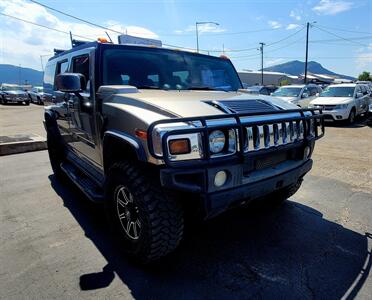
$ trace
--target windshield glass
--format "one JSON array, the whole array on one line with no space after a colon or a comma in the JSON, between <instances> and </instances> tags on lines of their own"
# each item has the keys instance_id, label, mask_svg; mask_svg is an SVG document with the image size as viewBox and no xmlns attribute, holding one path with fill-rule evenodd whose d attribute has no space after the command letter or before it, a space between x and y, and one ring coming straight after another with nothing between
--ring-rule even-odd
<instances>
[{"instance_id":1,"label":"windshield glass","mask_svg":"<svg viewBox=\"0 0 372 300\"><path fill-rule=\"evenodd\" d=\"M3 86L2 89L4 91L18 91L23 89L19 86Z\"/></svg>"},{"instance_id":2,"label":"windshield glass","mask_svg":"<svg viewBox=\"0 0 372 300\"><path fill-rule=\"evenodd\" d=\"M355 87L326 87L320 95L320 97L353 97Z\"/></svg>"},{"instance_id":3,"label":"windshield glass","mask_svg":"<svg viewBox=\"0 0 372 300\"><path fill-rule=\"evenodd\" d=\"M298 97L302 89L303 88L297 87L282 87L278 89L271 95L275 96L290 97Z\"/></svg>"},{"instance_id":4,"label":"windshield glass","mask_svg":"<svg viewBox=\"0 0 372 300\"><path fill-rule=\"evenodd\" d=\"M177 90L183 89L236 91L241 88L241 84L237 74L230 61L213 57L197 55L190 53L170 51L158 49L106 49L103 56L103 85L130 85L145 89L154 89Z\"/></svg>"}]
</instances>

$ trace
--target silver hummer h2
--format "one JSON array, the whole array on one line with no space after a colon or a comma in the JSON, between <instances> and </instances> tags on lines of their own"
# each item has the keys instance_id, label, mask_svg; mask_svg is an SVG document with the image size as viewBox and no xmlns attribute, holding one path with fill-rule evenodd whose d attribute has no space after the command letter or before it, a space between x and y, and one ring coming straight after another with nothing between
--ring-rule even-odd
<instances>
[{"instance_id":1,"label":"silver hummer h2","mask_svg":"<svg viewBox=\"0 0 372 300\"><path fill-rule=\"evenodd\" d=\"M124 251L145 263L159 258L175 249L183 236L185 211L200 212L206 218L215 216L228 209L262 198L269 197L277 202L283 201L297 191L305 174L311 169L314 142L325 133L321 111L312 109L301 109L287 102L244 93L239 77L231 62L226 58L149 46L121 45L98 41L79 45L67 51L59 51L47 63L44 78L45 112L45 123L50 161L56 177L62 179L69 177L91 200L104 203L107 215L116 235L123 245Z\"/></svg>"}]
</instances>

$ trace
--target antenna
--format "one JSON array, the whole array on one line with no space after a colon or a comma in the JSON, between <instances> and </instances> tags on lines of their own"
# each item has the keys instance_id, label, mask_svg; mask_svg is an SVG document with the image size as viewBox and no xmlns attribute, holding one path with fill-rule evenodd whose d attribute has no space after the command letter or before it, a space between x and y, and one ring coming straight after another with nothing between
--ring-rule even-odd
<instances>
[{"instance_id":1,"label":"antenna","mask_svg":"<svg viewBox=\"0 0 372 300\"><path fill-rule=\"evenodd\" d=\"M69 33L70 35L71 47L73 47L73 41L72 32L70 31Z\"/></svg>"},{"instance_id":2,"label":"antenna","mask_svg":"<svg viewBox=\"0 0 372 300\"><path fill-rule=\"evenodd\" d=\"M110 36L106 30L105 32L109 39L112 44L113 42Z\"/></svg>"}]
</instances>

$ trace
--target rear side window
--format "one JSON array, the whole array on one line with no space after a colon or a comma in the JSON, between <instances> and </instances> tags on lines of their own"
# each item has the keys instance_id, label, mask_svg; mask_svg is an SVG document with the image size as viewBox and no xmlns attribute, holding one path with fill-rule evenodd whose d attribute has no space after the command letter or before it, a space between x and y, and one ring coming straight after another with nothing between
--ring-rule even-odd
<instances>
[{"instance_id":1,"label":"rear side window","mask_svg":"<svg viewBox=\"0 0 372 300\"><path fill-rule=\"evenodd\" d=\"M90 79L89 72L89 55L81 55L83 56L74 57L72 60L72 72L75 73L79 73L83 75L84 75L87 84ZM86 88L87 87L84 87L84 91Z\"/></svg>"}]
</instances>

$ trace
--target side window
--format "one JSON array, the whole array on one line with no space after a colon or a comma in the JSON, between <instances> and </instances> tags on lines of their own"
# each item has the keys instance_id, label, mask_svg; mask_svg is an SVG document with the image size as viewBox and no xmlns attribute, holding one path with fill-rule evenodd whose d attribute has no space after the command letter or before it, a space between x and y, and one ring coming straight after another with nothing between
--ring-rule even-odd
<instances>
[{"instance_id":1,"label":"side window","mask_svg":"<svg viewBox=\"0 0 372 300\"><path fill-rule=\"evenodd\" d=\"M316 87L310 87L310 96L315 96L316 95L318 91Z\"/></svg>"},{"instance_id":2,"label":"side window","mask_svg":"<svg viewBox=\"0 0 372 300\"><path fill-rule=\"evenodd\" d=\"M66 60L62 61L57 63L57 70L56 75L67 72L68 68L68 61Z\"/></svg>"},{"instance_id":3,"label":"side window","mask_svg":"<svg viewBox=\"0 0 372 300\"><path fill-rule=\"evenodd\" d=\"M83 87L84 90L86 90L88 86L88 82L90 79L89 73L90 75L89 68L89 55L81 55L83 56L74 57L72 60L72 72L74 73L78 73L83 74L86 80L87 86Z\"/></svg>"},{"instance_id":4,"label":"side window","mask_svg":"<svg viewBox=\"0 0 372 300\"><path fill-rule=\"evenodd\" d=\"M46 92L50 92L53 90L56 67L56 64L48 64L45 69L44 74L44 80L43 85Z\"/></svg>"},{"instance_id":5,"label":"side window","mask_svg":"<svg viewBox=\"0 0 372 300\"><path fill-rule=\"evenodd\" d=\"M357 93L361 93L360 86L356 86L355 89L355 98L357 98Z\"/></svg>"},{"instance_id":6,"label":"side window","mask_svg":"<svg viewBox=\"0 0 372 300\"><path fill-rule=\"evenodd\" d=\"M57 63L57 67L56 69L55 76L59 75L60 74L64 73L68 71L68 61L67 59L62 61L61 61ZM56 91L56 87L54 83L54 88ZM54 81L55 83L55 79L54 77Z\"/></svg>"}]
</instances>

